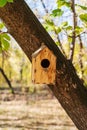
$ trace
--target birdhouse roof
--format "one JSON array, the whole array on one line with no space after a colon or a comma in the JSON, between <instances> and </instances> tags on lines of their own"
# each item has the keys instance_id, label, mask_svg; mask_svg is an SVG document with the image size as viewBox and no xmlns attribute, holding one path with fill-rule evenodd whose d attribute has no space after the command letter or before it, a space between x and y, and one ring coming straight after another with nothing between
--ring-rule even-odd
<instances>
[{"instance_id":1,"label":"birdhouse roof","mask_svg":"<svg viewBox=\"0 0 87 130\"><path fill-rule=\"evenodd\" d=\"M39 49L32 54L32 57L35 57L44 49L48 47L46 45L42 45Z\"/></svg>"}]
</instances>

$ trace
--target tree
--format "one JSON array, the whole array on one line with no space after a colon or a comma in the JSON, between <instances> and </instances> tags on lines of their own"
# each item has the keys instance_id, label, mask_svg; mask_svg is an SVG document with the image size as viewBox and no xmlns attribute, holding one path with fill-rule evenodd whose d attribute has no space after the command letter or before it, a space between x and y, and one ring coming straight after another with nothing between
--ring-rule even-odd
<instances>
[{"instance_id":1,"label":"tree","mask_svg":"<svg viewBox=\"0 0 87 130\"><path fill-rule=\"evenodd\" d=\"M56 83L54 86L50 85L49 86L50 88L53 92L56 98L58 99L62 106L68 114L75 124L79 130L86 130L87 126L87 121L86 123L87 117L87 91L85 87L82 83L80 79L79 79L73 66L70 60L67 60L60 51L52 39L40 23L30 9L23 0L15 0L13 4L7 4L4 8L0 8L0 16L1 18L5 23L8 29L8 31L17 41L24 51L25 53L31 61L32 57L31 56L33 52L39 48L43 42L47 45L49 49L53 51L57 58L57 62L56 79Z\"/></svg>"},{"instance_id":2,"label":"tree","mask_svg":"<svg viewBox=\"0 0 87 130\"><path fill-rule=\"evenodd\" d=\"M5 73L4 68L4 56L5 52L9 49L10 45L9 40L10 42L10 38L9 35L5 32L2 31L2 30L5 26L1 21L0 26L0 53L2 53L2 69L0 66L0 71L6 81L10 88L12 93L14 94L14 91L12 87L11 83L9 79Z\"/></svg>"},{"instance_id":3,"label":"tree","mask_svg":"<svg viewBox=\"0 0 87 130\"><path fill-rule=\"evenodd\" d=\"M85 48L84 42L86 42L84 36L85 35L87 37L86 27L87 21L85 17L86 17L87 7L83 5L81 5L81 0L79 2L76 0L68 0L70 1L64 0L57 0L56 3L56 10L55 8L47 18L45 15L46 19L44 25L48 32L51 32L51 36L53 35L54 38L58 46L62 51L65 56L69 59L71 60L75 67L78 73L78 74L82 80L84 80L85 85L86 83L86 76L85 71L87 68L85 68L86 60L85 61L83 65L83 59L85 56L85 51L87 48L86 46ZM47 6L46 8L45 4L44 0L41 1L44 9L46 13L48 13ZM66 46L68 47L68 51L66 51ZM62 39L61 37L62 34ZM79 9L79 13L78 11ZM78 45L78 49L77 47ZM78 55L75 55L76 54Z\"/></svg>"}]
</instances>

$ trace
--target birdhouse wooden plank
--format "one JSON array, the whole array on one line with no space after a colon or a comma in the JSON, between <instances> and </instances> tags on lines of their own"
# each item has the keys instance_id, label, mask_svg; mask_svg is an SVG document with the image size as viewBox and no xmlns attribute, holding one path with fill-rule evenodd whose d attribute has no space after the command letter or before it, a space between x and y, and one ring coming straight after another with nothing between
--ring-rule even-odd
<instances>
[{"instance_id":1,"label":"birdhouse wooden plank","mask_svg":"<svg viewBox=\"0 0 87 130\"><path fill-rule=\"evenodd\" d=\"M32 54L32 82L36 84L55 84L56 74L56 57L51 50L49 50L47 46L43 45L37 50L37 51Z\"/></svg>"}]
</instances>

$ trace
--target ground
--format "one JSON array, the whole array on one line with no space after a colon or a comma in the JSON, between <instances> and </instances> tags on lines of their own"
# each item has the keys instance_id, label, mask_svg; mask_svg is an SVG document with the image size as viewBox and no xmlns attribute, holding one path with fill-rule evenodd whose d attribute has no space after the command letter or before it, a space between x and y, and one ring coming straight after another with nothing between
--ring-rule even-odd
<instances>
[{"instance_id":1,"label":"ground","mask_svg":"<svg viewBox=\"0 0 87 130\"><path fill-rule=\"evenodd\" d=\"M49 91L46 93L42 92L34 93L16 93L15 96L8 92L2 91L4 92L0 92L0 130L77 130L76 128L70 119L62 108L61 106L58 102L56 98L51 95L51 92L49 95Z\"/></svg>"}]
</instances>

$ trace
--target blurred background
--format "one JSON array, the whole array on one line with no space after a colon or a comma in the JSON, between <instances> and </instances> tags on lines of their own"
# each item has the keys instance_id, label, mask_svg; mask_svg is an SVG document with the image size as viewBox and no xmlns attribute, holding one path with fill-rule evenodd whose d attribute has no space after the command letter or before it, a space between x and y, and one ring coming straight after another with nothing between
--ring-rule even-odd
<instances>
[{"instance_id":1,"label":"blurred background","mask_svg":"<svg viewBox=\"0 0 87 130\"><path fill-rule=\"evenodd\" d=\"M0 33L3 32L3 36L1 33L2 40L3 39L7 41L1 43L2 47L0 45L0 100L0 130L77 130L73 123L61 106L47 85L38 85L32 84L31 79L31 63L17 43L13 37L9 35L6 28L2 23L2 21L0 21ZM57 8L57 5L56 0L25 0L26 2L30 7L38 19L46 29L60 49L67 59L69 59L70 49L71 38L67 35L72 34L73 20L72 13L70 9L66 7L61 8L65 13L59 17L54 18L50 15L55 8ZM75 47L73 60L73 64L76 69L78 75L86 86L87 86L87 55L85 55L87 52L87 44L86 46L87 38L87 32L86 30L87 24L83 26L81 21L78 17L78 22L77 35L80 35L80 41L77 36ZM83 7L87 4L87 0L81 1L76 0L75 3L79 5L79 4L84 5L80 7L86 10L83 12L87 12L87 8ZM77 8L76 6L77 12L77 13L81 13L82 11L79 7ZM54 29L53 31L54 26L53 25L59 29L57 33L56 34ZM66 33L64 29L63 31L63 26L67 28ZM80 43L83 43L82 48L80 48ZM4 33L8 33L4 35ZM70 2L69 0L67 1ZM9 39L10 36L10 41Z\"/></svg>"}]
</instances>

